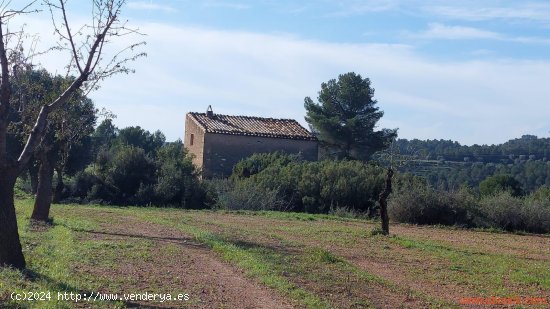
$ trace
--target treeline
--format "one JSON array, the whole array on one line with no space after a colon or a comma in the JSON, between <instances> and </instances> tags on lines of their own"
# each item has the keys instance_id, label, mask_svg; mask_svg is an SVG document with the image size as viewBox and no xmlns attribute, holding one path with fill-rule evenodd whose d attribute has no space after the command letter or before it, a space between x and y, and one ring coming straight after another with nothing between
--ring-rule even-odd
<instances>
[{"instance_id":1,"label":"treeline","mask_svg":"<svg viewBox=\"0 0 550 309\"><path fill-rule=\"evenodd\" d=\"M506 163L517 163L524 160L540 160L547 161L550 157L550 138L539 138L533 135L523 135L521 138L513 139L502 144L494 145L479 145L475 144L471 146L462 145L456 141L446 140L420 140L416 139L410 140L404 139L400 139L395 142L401 154L407 154L419 159L430 160L438 160L462 162Z\"/></svg>"},{"instance_id":2,"label":"treeline","mask_svg":"<svg viewBox=\"0 0 550 309\"><path fill-rule=\"evenodd\" d=\"M399 169L404 172L409 172L425 177L430 185L447 190L455 190L466 184L474 188L487 177L498 174L509 174L519 181L526 192L533 192L543 185L550 186L550 163L547 158L550 151L550 138L540 138L530 135L525 135L518 139L514 139L500 145L483 145L463 146L456 142L441 140L397 140L395 144L395 151L401 155L404 163Z\"/></svg>"},{"instance_id":3,"label":"treeline","mask_svg":"<svg viewBox=\"0 0 550 309\"><path fill-rule=\"evenodd\" d=\"M456 166L451 164L423 165L413 163L403 168L404 171L410 171L421 176L425 177L432 186L447 190L454 190L465 184L473 187L477 187L481 181L492 175L503 174L507 174L511 175L520 182L523 189L527 192L533 192L543 185L550 186L550 162L536 161L526 161L513 164L476 163Z\"/></svg>"},{"instance_id":4,"label":"treeline","mask_svg":"<svg viewBox=\"0 0 550 309\"><path fill-rule=\"evenodd\" d=\"M72 156L73 166L80 166L82 169L66 169L66 175L57 179L56 189L62 178L64 184L60 194L60 201L66 202L111 204L122 205L151 205L190 208L200 208L204 207L206 195L198 178L198 172L192 163L191 158L186 152L181 141L167 143L163 134L159 131L152 133L138 126L119 129L114 126L111 119L106 119L81 143L87 146L84 152L80 146L80 156Z\"/></svg>"}]
</instances>

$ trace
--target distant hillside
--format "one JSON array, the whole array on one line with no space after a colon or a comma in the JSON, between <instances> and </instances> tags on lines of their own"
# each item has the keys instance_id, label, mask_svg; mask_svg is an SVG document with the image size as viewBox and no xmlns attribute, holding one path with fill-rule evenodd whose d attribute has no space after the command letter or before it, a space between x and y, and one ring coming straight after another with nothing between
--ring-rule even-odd
<instances>
[{"instance_id":1,"label":"distant hillside","mask_svg":"<svg viewBox=\"0 0 550 309\"><path fill-rule=\"evenodd\" d=\"M475 187L487 177L496 174L510 174L522 183L523 188L527 192L533 191L543 185L550 186L550 138L541 138L531 135L525 135L520 138L510 140L500 145L479 145L465 146L455 141L445 140L414 140L399 139L396 143L399 153L407 157L407 163L401 170L424 176L433 186L449 189L454 189L466 184Z\"/></svg>"},{"instance_id":2,"label":"distant hillside","mask_svg":"<svg viewBox=\"0 0 550 309\"><path fill-rule=\"evenodd\" d=\"M419 159L434 160L457 161L466 162L471 161L489 163L512 163L530 159L547 161L550 155L550 138L539 138L533 135L524 135L520 138L510 140L502 144L494 145L477 145L467 146L451 140L424 140L412 139L414 140L401 139L397 140L397 144L401 153L417 156Z\"/></svg>"}]
</instances>

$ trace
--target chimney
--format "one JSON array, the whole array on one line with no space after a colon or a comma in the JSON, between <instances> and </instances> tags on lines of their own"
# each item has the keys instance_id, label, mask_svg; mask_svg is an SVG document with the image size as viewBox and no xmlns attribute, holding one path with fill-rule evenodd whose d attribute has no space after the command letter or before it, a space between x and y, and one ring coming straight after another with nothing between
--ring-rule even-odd
<instances>
[{"instance_id":1,"label":"chimney","mask_svg":"<svg viewBox=\"0 0 550 309\"><path fill-rule=\"evenodd\" d=\"M214 113L213 112L211 105L209 105L207 109L206 114L208 118L213 118Z\"/></svg>"}]
</instances>

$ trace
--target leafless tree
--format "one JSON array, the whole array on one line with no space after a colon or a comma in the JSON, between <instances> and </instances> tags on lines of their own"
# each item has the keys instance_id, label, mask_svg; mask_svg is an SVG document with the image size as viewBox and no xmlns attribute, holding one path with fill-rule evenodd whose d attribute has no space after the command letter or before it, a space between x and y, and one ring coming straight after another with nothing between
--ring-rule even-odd
<instances>
[{"instance_id":1,"label":"leafless tree","mask_svg":"<svg viewBox=\"0 0 550 309\"><path fill-rule=\"evenodd\" d=\"M130 62L146 54L135 51L142 43L132 44L113 54L108 54L108 45L126 35L137 34L137 30L128 28L126 22L120 19L121 10L126 0L92 0L92 22L72 29L69 19L66 0L44 0L43 3L51 15L54 31L59 36L58 45L54 47L60 52L65 52L67 57L67 74L75 76L74 80L57 98L43 104L23 149L17 156L12 156L7 148L7 137L10 121L8 114L12 103L11 80L14 68L10 62L11 55L21 46L19 41L14 43L15 34L8 31L8 26L11 19L26 14L36 13L36 0L17 10L9 8L11 1L2 0L0 4L0 167L0 265L9 266L21 269L26 266L19 238L14 203L14 188L17 177L24 169L44 136L49 113L65 104L78 89L88 91L97 87L97 83L114 74L133 72L126 66Z\"/></svg>"},{"instance_id":2,"label":"leafless tree","mask_svg":"<svg viewBox=\"0 0 550 309\"><path fill-rule=\"evenodd\" d=\"M378 199L381 221L381 230L383 235L389 235L389 224L388 205L387 200L393 190L393 178L397 169L405 165L412 160L411 159L410 155L403 155L393 140L389 147L385 150L377 154L376 159L381 164L386 167L386 173L384 181L384 186L382 191L379 195Z\"/></svg>"}]
</instances>

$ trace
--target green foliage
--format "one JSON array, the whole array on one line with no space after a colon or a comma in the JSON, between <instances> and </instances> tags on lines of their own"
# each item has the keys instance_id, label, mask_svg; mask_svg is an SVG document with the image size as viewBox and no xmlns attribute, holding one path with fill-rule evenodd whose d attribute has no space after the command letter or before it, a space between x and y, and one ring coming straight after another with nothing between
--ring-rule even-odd
<instances>
[{"instance_id":1,"label":"green foliage","mask_svg":"<svg viewBox=\"0 0 550 309\"><path fill-rule=\"evenodd\" d=\"M550 156L550 138L541 138L531 135L523 135L521 138L513 139L502 144L494 145L479 145L475 144L471 146L462 145L456 141L446 140L422 140L414 139L412 140L400 139L396 141L401 153L418 155L420 158L432 160L439 158L448 161L464 161L465 156L474 161L488 163L514 163L515 159L522 160L542 160L546 161Z\"/></svg>"},{"instance_id":2,"label":"green foliage","mask_svg":"<svg viewBox=\"0 0 550 309\"><path fill-rule=\"evenodd\" d=\"M424 184L411 184L403 185L399 188L390 196L388 208L390 219L400 222L419 224L430 224L457 225L470 227L475 225L475 221L479 216L479 212L476 208L476 198L469 190L463 189L457 192L438 191Z\"/></svg>"},{"instance_id":3,"label":"green foliage","mask_svg":"<svg viewBox=\"0 0 550 309\"><path fill-rule=\"evenodd\" d=\"M140 186L150 184L154 182L155 168L154 162L145 155L145 151L143 149L131 146L122 146L117 149L110 167L106 178L111 181L114 186L119 189L123 196L125 198L135 194L140 187Z\"/></svg>"},{"instance_id":4,"label":"green foliage","mask_svg":"<svg viewBox=\"0 0 550 309\"><path fill-rule=\"evenodd\" d=\"M144 149L129 145L114 143L111 148L101 150L98 154L95 162L84 171L77 173L74 179L71 192L73 196L85 201L100 201L111 204L128 205L145 205L174 206L188 208L203 208L207 197L205 190L198 178L198 173L184 149L181 140L165 145L159 148L154 158L146 153Z\"/></svg>"},{"instance_id":5,"label":"green foliage","mask_svg":"<svg viewBox=\"0 0 550 309\"><path fill-rule=\"evenodd\" d=\"M368 78L363 79L361 75L352 72L339 75L338 80L332 79L326 83L322 83L318 98L318 103L313 102L312 98L306 97L304 105L307 113L306 120L309 123L330 156L341 158L368 160L372 154L388 147L389 143L397 136L397 131L386 129L379 131L374 130L377 123L383 114L376 105L377 101L373 98L374 91Z\"/></svg>"},{"instance_id":6,"label":"green foliage","mask_svg":"<svg viewBox=\"0 0 550 309\"><path fill-rule=\"evenodd\" d=\"M154 156L156 152L165 142L165 138L164 134L159 131L152 133L143 129L139 125L134 127L129 127L119 130L117 136L115 140L115 144L122 145L129 145L140 148L144 150L146 154Z\"/></svg>"},{"instance_id":7,"label":"green foliage","mask_svg":"<svg viewBox=\"0 0 550 309\"><path fill-rule=\"evenodd\" d=\"M493 194L479 198L471 188L463 187L457 191L447 191L437 190L425 184L419 182L413 183L398 183L398 187L389 199L389 215L393 221L417 224L432 224L453 225L469 227L490 228L512 231L522 231L538 233L550 233L550 199L548 194L550 190L544 187L527 197L514 197L510 191L497 191Z\"/></svg>"},{"instance_id":8,"label":"green foliage","mask_svg":"<svg viewBox=\"0 0 550 309\"><path fill-rule=\"evenodd\" d=\"M191 158L186 152L180 139L173 143L170 143L158 149L156 161L157 163L157 182L154 188L157 203L164 205L171 205L180 206L184 208L203 208L206 195L203 185L198 181L198 172L192 162Z\"/></svg>"},{"instance_id":9,"label":"green foliage","mask_svg":"<svg viewBox=\"0 0 550 309\"><path fill-rule=\"evenodd\" d=\"M525 192L531 192L544 185L550 186L550 138L539 138L529 135L525 135L520 138L511 140L505 143L497 145L477 145L467 146L461 145L457 142L442 140L410 140L398 139L394 145L399 149L399 153L407 157L410 164L401 168L401 171L408 171L425 177L432 186L448 190L458 189L465 182L474 187L478 187L480 182L492 175L509 174L519 181Z\"/></svg>"},{"instance_id":10,"label":"green foliage","mask_svg":"<svg viewBox=\"0 0 550 309\"><path fill-rule=\"evenodd\" d=\"M270 166L283 166L293 162L301 161L299 155L291 155L285 154L281 152L274 152L268 153L254 154L247 158L242 160L235 165L231 176L232 178L241 179L249 177L253 175L257 174L265 169Z\"/></svg>"},{"instance_id":11,"label":"green foliage","mask_svg":"<svg viewBox=\"0 0 550 309\"><path fill-rule=\"evenodd\" d=\"M533 192L527 197L529 200L536 201L550 201L550 188L546 186L541 186L539 189Z\"/></svg>"},{"instance_id":12,"label":"green foliage","mask_svg":"<svg viewBox=\"0 0 550 309\"><path fill-rule=\"evenodd\" d=\"M482 196L494 195L498 193L503 191L508 192L513 196L518 196L522 195L522 191L521 185L516 179L509 175L495 175L487 178L481 182L479 186L479 190Z\"/></svg>"},{"instance_id":13,"label":"green foliage","mask_svg":"<svg viewBox=\"0 0 550 309\"><path fill-rule=\"evenodd\" d=\"M232 178L235 182L235 188L255 188L263 192L276 191L278 197L282 199L286 208L292 211L302 211L314 213L327 213L332 209L344 207L350 210L362 212L372 211L376 200L382 188L383 178L383 172L381 168L365 164L358 161L336 161L302 162L291 156L280 154L258 154L239 163ZM258 172L248 177L244 177L242 171L251 166L261 166Z\"/></svg>"},{"instance_id":14,"label":"green foliage","mask_svg":"<svg viewBox=\"0 0 550 309\"><path fill-rule=\"evenodd\" d=\"M286 210L286 202L280 198L277 190L263 187L253 182L247 181L234 181L227 179L215 179L207 181L208 186L215 197L215 203L216 207L227 210Z\"/></svg>"},{"instance_id":15,"label":"green foliage","mask_svg":"<svg viewBox=\"0 0 550 309\"><path fill-rule=\"evenodd\" d=\"M109 149L112 145L118 133L118 129L114 125L111 118L107 118L100 123L92 134L91 137L93 141L94 147L94 151L95 149L94 156L101 149Z\"/></svg>"},{"instance_id":16,"label":"green foliage","mask_svg":"<svg viewBox=\"0 0 550 309\"><path fill-rule=\"evenodd\" d=\"M143 149L130 146L119 146L113 149L109 159L103 159L98 162L97 167L93 173L97 180L88 194L88 198L94 200L104 200L118 204L141 204L152 200L152 196L143 196L147 191L147 186L152 185L155 181L155 162L145 154Z\"/></svg>"},{"instance_id":17,"label":"green foliage","mask_svg":"<svg viewBox=\"0 0 550 309\"><path fill-rule=\"evenodd\" d=\"M56 109L48 115L47 127L41 139L41 144L35 152L35 156L42 159L49 158L50 164L56 166L57 172L76 172L74 168L82 168L91 162L91 156L87 153L82 151L85 143L94 129L97 111L91 99L87 98L85 94L77 90L64 104L62 108ZM20 70L12 82L13 101L10 112L11 123L9 129L11 155L19 154L35 124L38 115L45 102L52 102L73 82L74 78L50 74L45 70L35 70L29 67Z\"/></svg>"},{"instance_id":18,"label":"green foliage","mask_svg":"<svg viewBox=\"0 0 550 309\"><path fill-rule=\"evenodd\" d=\"M484 223L490 227L495 227L510 231L523 231L539 233L546 233L550 232L550 200L544 200L530 199L512 196L510 192L501 192L495 195L482 198L480 202L480 208L486 216L488 221Z\"/></svg>"},{"instance_id":19,"label":"green foliage","mask_svg":"<svg viewBox=\"0 0 550 309\"><path fill-rule=\"evenodd\" d=\"M16 199L29 199L33 198L32 194L27 193L30 192L30 188L28 187L26 182L24 182L22 178L18 178L15 185L14 190L14 194Z\"/></svg>"}]
</instances>

